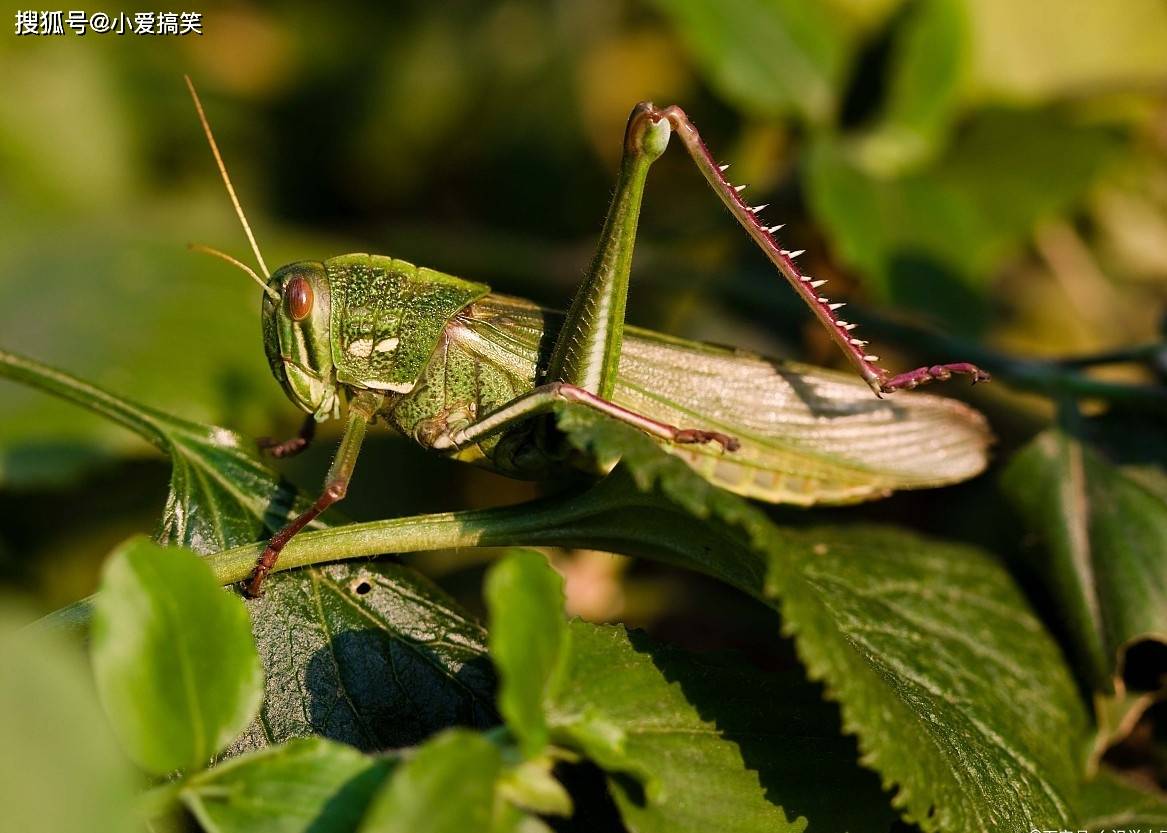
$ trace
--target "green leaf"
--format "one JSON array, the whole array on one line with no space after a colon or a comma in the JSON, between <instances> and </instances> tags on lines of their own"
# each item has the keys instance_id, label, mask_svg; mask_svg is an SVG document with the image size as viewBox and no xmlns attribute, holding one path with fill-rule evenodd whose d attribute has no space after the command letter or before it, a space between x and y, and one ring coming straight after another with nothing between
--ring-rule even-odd
<instances>
[{"instance_id":1,"label":"green leaf","mask_svg":"<svg viewBox=\"0 0 1167 833\"><path fill-rule=\"evenodd\" d=\"M139 829L132 811L134 780L129 763L121 754L92 690L92 682L79 651L56 635L21 626L27 622L11 598L0 598L0 731L0 809L5 830L62 833L85 830L120 832Z\"/></svg>"},{"instance_id":2,"label":"green leaf","mask_svg":"<svg viewBox=\"0 0 1167 833\"><path fill-rule=\"evenodd\" d=\"M263 677L246 610L240 600L219 587L206 563L188 551L160 547L144 538L133 539L113 553L106 564L95 606L92 634L92 655L98 691L115 730L128 754L147 771L160 775L204 765L242 730L257 712L263 692Z\"/></svg>"},{"instance_id":3,"label":"green leaf","mask_svg":"<svg viewBox=\"0 0 1167 833\"><path fill-rule=\"evenodd\" d=\"M607 769L625 823L635 831L801 830L806 823L789 823L782 811L788 801L809 812L822 829L886 830L892 817L875 777L857 769L854 743L838 736L837 717L802 679L760 674L744 664L687 655L617 629L564 621L562 581L539 553L514 550L488 572L485 592L491 615L491 650L503 681L500 709L528 759L546 752L549 723L556 743L582 751ZM544 789L533 803L530 789L506 795L535 810L568 812L557 791ZM836 799L843 790L852 798L843 806ZM546 773L541 766L529 774Z\"/></svg>"},{"instance_id":4,"label":"green leaf","mask_svg":"<svg viewBox=\"0 0 1167 833\"><path fill-rule=\"evenodd\" d=\"M725 98L742 109L758 115L773 116L794 112L809 122L822 123L835 113L850 50L849 39L836 18L823 5L795 0L729 0L715 4L694 0L654 0L655 6L670 19L713 87Z\"/></svg>"},{"instance_id":5,"label":"green leaf","mask_svg":"<svg viewBox=\"0 0 1167 833\"><path fill-rule=\"evenodd\" d=\"M647 436L582 408L559 407L559 424L577 450L617 469L590 487L522 506L378 521L300 536L285 552L294 564L450 546L585 546L647 557L707 573L759 598L779 611L809 673L841 707L844 731L857 736L862 762L879 772L902 814L928 831L1011 830L1020 825L1055 825L1066 819L1088 742L1083 704L1059 650L1001 564L986 552L886 528L866 527L789 530L774 526L756 506L714 487ZM248 546L212 558L223 575L240 576L256 553Z\"/></svg>"},{"instance_id":6,"label":"green leaf","mask_svg":"<svg viewBox=\"0 0 1167 833\"><path fill-rule=\"evenodd\" d=\"M914 5L897 37L887 99L882 117L872 134L864 137L858 152L864 168L870 173L885 176L901 172L929 158L945 139L956 112L967 70L969 47L969 28L964 0L925 0Z\"/></svg>"},{"instance_id":7,"label":"green leaf","mask_svg":"<svg viewBox=\"0 0 1167 833\"><path fill-rule=\"evenodd\" d=\"M1079 822L1073 825L1074 830L1086 830L1092 833L1118 833L1123 830L1132 833L1159 831L1167 828L1167 794L1137 786L1113 773L1105 771L1085 786L1079 797Z\"/></svg>"},{"instance_id":8,"label":"green leaf","mask_svg":"<svg viewBox=\"0 0 1167 833\"><path fill-rule=\"evenodd\" d=\"M1056 825L1067 819L1088 742L1085 711L1063 657L1002 565L986 552L886 528L860 527L789 530L776 527L754 505L716 488L645 435L581 408L561 407L558 422L575 448L616 470L590 487L519 507L378 521L302 536L286 553L298 562L452 546L586 546L652 558L707 573L761 599L782 613L784 624L812 678L824 682L827 696L840 704L844 730L857 737L862 762L881 774L885 788L897 790L893 802L907 819L929 831L1011 830L1020 825ZM255 551L247 547L214 557L225 576L245 567Z\"/></svg>"},{"instance_id":9,"label":"green leaf","mask_svg":"<svg viewBox=\"0 0 1167 833\"><path fill-rule=\"evenodd\" d=\"M1075 791L1086 738L1086 716L1061 654L1001 564L985 552L886 528L863 527L786 530L772 525L756 507L715 488L638 432L579 409L564 408L558 422L574 446L601 460L617 458L636 486L630 490L618 471L594 489L591 505L612 508L596 525L611 529L614 517L634 525L636 542L604 543L601 535L592 536L593 545L649 555L713 575L778 608L811 677L824 682L828 696L840 703L844 729L857 736L863 762L881 773L885 787L899 787L893 801L906 819L929 831L1010 830L1056 825L1071 817L1069 798ZM587 541L587 524L577 520L572 531Z\"/></svg>"},{"instance_id":10,"label":"green leaf","mask_svg":"<svg viewBox=\"0 0 1167 833\"><path fill-rule=\"evenodd\" d=\"M1060 616L1071 632L1071 650L1090 688L1126 704L1124 717L1100 722L1129 727L1138 711L1146 707L1149 698L1126 699L1123 672L1128 647L1145 640L1167 643L1167 508L1167 450L1160 427L1126 420L1109 419L1090 423L1086 431L1102 448L1054 428L1043 433L1016 455L1003 475L1003 488L1025 518L1027 526L1040 534L1045 548L1029 551L1033 568L1054 597ZM1145 688L1161 689L1162 681L1145 681ZM1115 738L1102 737L1104 744Z\"/></svg>"},{"instance_id":11,"label":"green leaf","mask_svg":"<svg viewBox=\"0 0 1167 833\"><path fill-rule=\"evenodd\" d=\"M109 418L155 445L170 457L173 466L169 493L158 535L159 542L180 545L204 554L255 541L280 528L288 517L308 505L258 458L255 443L225 429L186 421L138 404L24 357L0 351L0 375L41 389Z\"/></svg>"},{"instance_id":12,"label":"green leaf","mask_svg":"<svg viewBox=\"0 0 1167 833\"><path fill-rule=\"evenodd\" d=\"M855 149L836 139L822 138L811 146L804 171L812 209L827 231L838 254L862 275L884 299L945 316L946 320L967 320L970 293L979 293L1001 262L1023 243L1039 219L1066 213L1084 194L1118 146L1120 137L1102 128L1077 124L1058 113L1038 111L987 111L977 115L944 154L930 166L898 177L882 178L865 171Z\"/></svg>"},{"instance_id":13,"label":"green leaf","mask_svg":"<svg viewBox=\"0 0 1167 833\"><path fill-rule=\"evenodd\" d=\"M573 804L571 796L566 789L555 777L552 771L557 760L557 754L563 750L552 750L537 759L522 761L504 771L498 785L499 794L515 806L535 813L568 817L573 815Z\"/></svg>"},{"instance_id":14,"label":"green leaf","mask_svg":"<svg viewBox=\"0 0 1167 833\"><path fill-rule=\"evenodd\" d=\"M391 779L376 797L360 829L361 833L462 833L492 830L496 800L496 781L502 768L501 751L483 736L462 730L450 730L427 743L395 770Z\"/></svg>"},{"instance_id":15,"label":"green leaf","mask_svg":"<svg viewBox=\"0 0 1167 833\"><path fill-rule=\"evenodd\" d=\"M765 674L729 657L690 654L658 644L638 633L575 621L571 624L572 652L569 674L547 702L548 716L556 742L582 751L609 772L609 783L626 826L635 832L685 833L689 831L799 831L810 820L810 830L887 831L894 817L874 775L857 768L855 742L840 735L837 715L815 687L792 675Z\"/></svg>"},{"instance_id":16,"label":"green leaf","mask_svg":"<svg viewBox=\"0 0 1167 833\"><path fill-rule=\"evenodd\" d=\"M295 740L229 761L189 778L181 787L180 799L208 833L347 833L358 825L371 799L392 767L391 760L368 757L345 745L317 738Z\"/></svg>"},{"instance_id":17,"label":"green leaf","mask_svg":"<svg viewBox=\"0 0 1167 833\"><path fill-rule=\"evenodd\" d=\"M554 690L562 675L569 649L568 632L564 614L563 580L547 563L543 555L527 550L511 552L487 573L485 596L490 616L490 654L500 673L499 709L507 724L518 738L524 755L533 757L543 752L548 742L548 730L543 712L543 701L549 690Z\"/></svg>"},{"instance_id":18,"label":"green leaf","mask_svg":"<svg viewBox=\"0 0 1167 833\"><path fill-rule=\"evenodd\" d=\"M270 576L263 598L248 603L269 689L258 719L230 750L235 753L307 734L322 735L370 751L414 745L449 725L491 726L498 721L493 705L494 677L486 655L486 632L444 593L417 572L391 561L339 564Z\"/></svg>"}]
</instances>

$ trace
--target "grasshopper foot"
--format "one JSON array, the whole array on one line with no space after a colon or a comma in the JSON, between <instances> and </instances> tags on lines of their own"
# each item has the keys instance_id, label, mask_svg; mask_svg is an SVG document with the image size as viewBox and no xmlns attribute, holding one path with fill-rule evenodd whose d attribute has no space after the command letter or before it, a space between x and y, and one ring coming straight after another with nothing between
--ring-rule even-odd
<instances>
[{"instance_id":1,"label":"grasshopper foot","mask_svg":"<svg viewBox=\"0 0 1167 833\"><path fill-rule=\"evenodd\" d=\"M298 436L282 442L269 437L262 437L257 440L257 444L261 452L267 453L276 459L295 456L300 453L308 447L310 441Z\"/></svg>"},{"instance_id":2,"label":"grasshopper foot","mask_svg":"<svg viewBox=\"0 0 1167 833\"><path fill-rule=\"evenodd\" d=\"M276 458L282 458L294 456L302 452L311 444L315 434L316 422L313 416L309 415L304 421L297 435L290 439L281 442L269 437L259 438L258 445L260 450L267 453Z\"/></svg>"},{"instance_id":3,"label":"grasshopper foot","mask_svg":"<svg viewBox=\"0 0 1167 833\"><path fill-rule=\"evenodd\" d=\"M734 452L740 449L741 444L738 439L719 432L696 429L679 429L672 439L679 444L688 444L717 442L726 452Z\"/></svg>"},{"instance_id":4,"label":"grasshopper foot","mask_svg":"<svg viewBox=\"0 0 1167 833\"><path fill-rule=\"evenodd\" d=\"M952 363L920 368L879 381L879 391L883 393L890 393L900 390L909 390L934 381L943 381L949 379L954 374L971 375L973 384L988 381L992 378L989 373L969 363Z\"/></svg>"},{"instance_id":5,"label":"grasshopper foot","mask_svg":"<svg viewBox=\"0 0 1167 833\"><path fill-rule=\"evenodd\" d=\"M278 550L273 551L270 545L264 552L260 560L257 564L251 576L243 586L243 592L248 599L257 599L263 597L262 588L263 582L280 554Z\"/></svg>"}]
</instances>

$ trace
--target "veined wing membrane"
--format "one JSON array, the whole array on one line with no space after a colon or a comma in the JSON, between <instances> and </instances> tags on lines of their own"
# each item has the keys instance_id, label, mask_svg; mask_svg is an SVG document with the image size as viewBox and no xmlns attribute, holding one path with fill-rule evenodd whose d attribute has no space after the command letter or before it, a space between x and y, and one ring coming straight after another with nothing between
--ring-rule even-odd
<instances>
[{"instance_id":1,"label":"veined wing membrane","mask_svg":"<svg viewBox=\"0 0 1167 833\"><path fill-rule=\"evenodd\" d=\"M769 502L802 504L855 502L885 496L893 490L930 487L966 480L984 470L991 436L983 416L959 401L921 393L899 393L885 400L874 397L865 382L855 376L791 362L771 360L750 353L688 342L628 327L621 356L619 381L613 399L619 404L667 423L722 431L741 440L741 450L727 455L714 445L668 447L710 480L732 491Z\"/></svg>"}]
</instances>

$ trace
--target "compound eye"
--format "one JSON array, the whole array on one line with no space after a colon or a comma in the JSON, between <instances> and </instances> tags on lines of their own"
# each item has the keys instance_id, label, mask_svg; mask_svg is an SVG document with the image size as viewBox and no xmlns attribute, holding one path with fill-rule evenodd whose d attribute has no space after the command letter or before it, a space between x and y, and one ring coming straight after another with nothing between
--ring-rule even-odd
<instances>
[{"instance_id":1,"label":"compound eye","mask_svg":"<svg viewBox=\"0 0 1167 833\"><path fill-rule=\"evenodd\" d=\"M293 278L284 286L284 298L288 314L296 321L301 321L308 317L311 312L313 303L313 292L310 284L307 279L298 276Z\"/></svg>"}]
</instances>

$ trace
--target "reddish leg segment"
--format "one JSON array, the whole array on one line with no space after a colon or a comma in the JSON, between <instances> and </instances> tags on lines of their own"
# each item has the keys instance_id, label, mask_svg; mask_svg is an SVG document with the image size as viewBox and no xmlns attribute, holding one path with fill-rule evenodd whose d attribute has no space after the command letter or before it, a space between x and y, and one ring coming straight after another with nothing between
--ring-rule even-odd
<instances>
[{"instance_id":1,"label":"reddish leg segment","mask_svg":"<svg viewBox=\"0 0 1167 833\"><path fill-rule=\"evenodd\" d=\"M261 450L276 458L282 458L295 456L308 448L315 436L316 422L314 415L309 414L305 419L297 435L285 441L281 442L268 437L259 438L258 445Z\"/></svg>"},{"instance_id":2,"label":"reddish leg segment","mask_svg":"<svg viewBox=\"0 0 1167 833\"><path fill-rule=\"evenodd\" d=\"M383 401L383 396L364 390L349 403L346 427L339 447L326 477L323 493L308 509L294 519L270 539L246 587L246 593L253 598L259 597L264 579L273 570L281 552L291 539L329 507L343 498L347 491L366 430Z\"/></svg>"}]
</instances>

